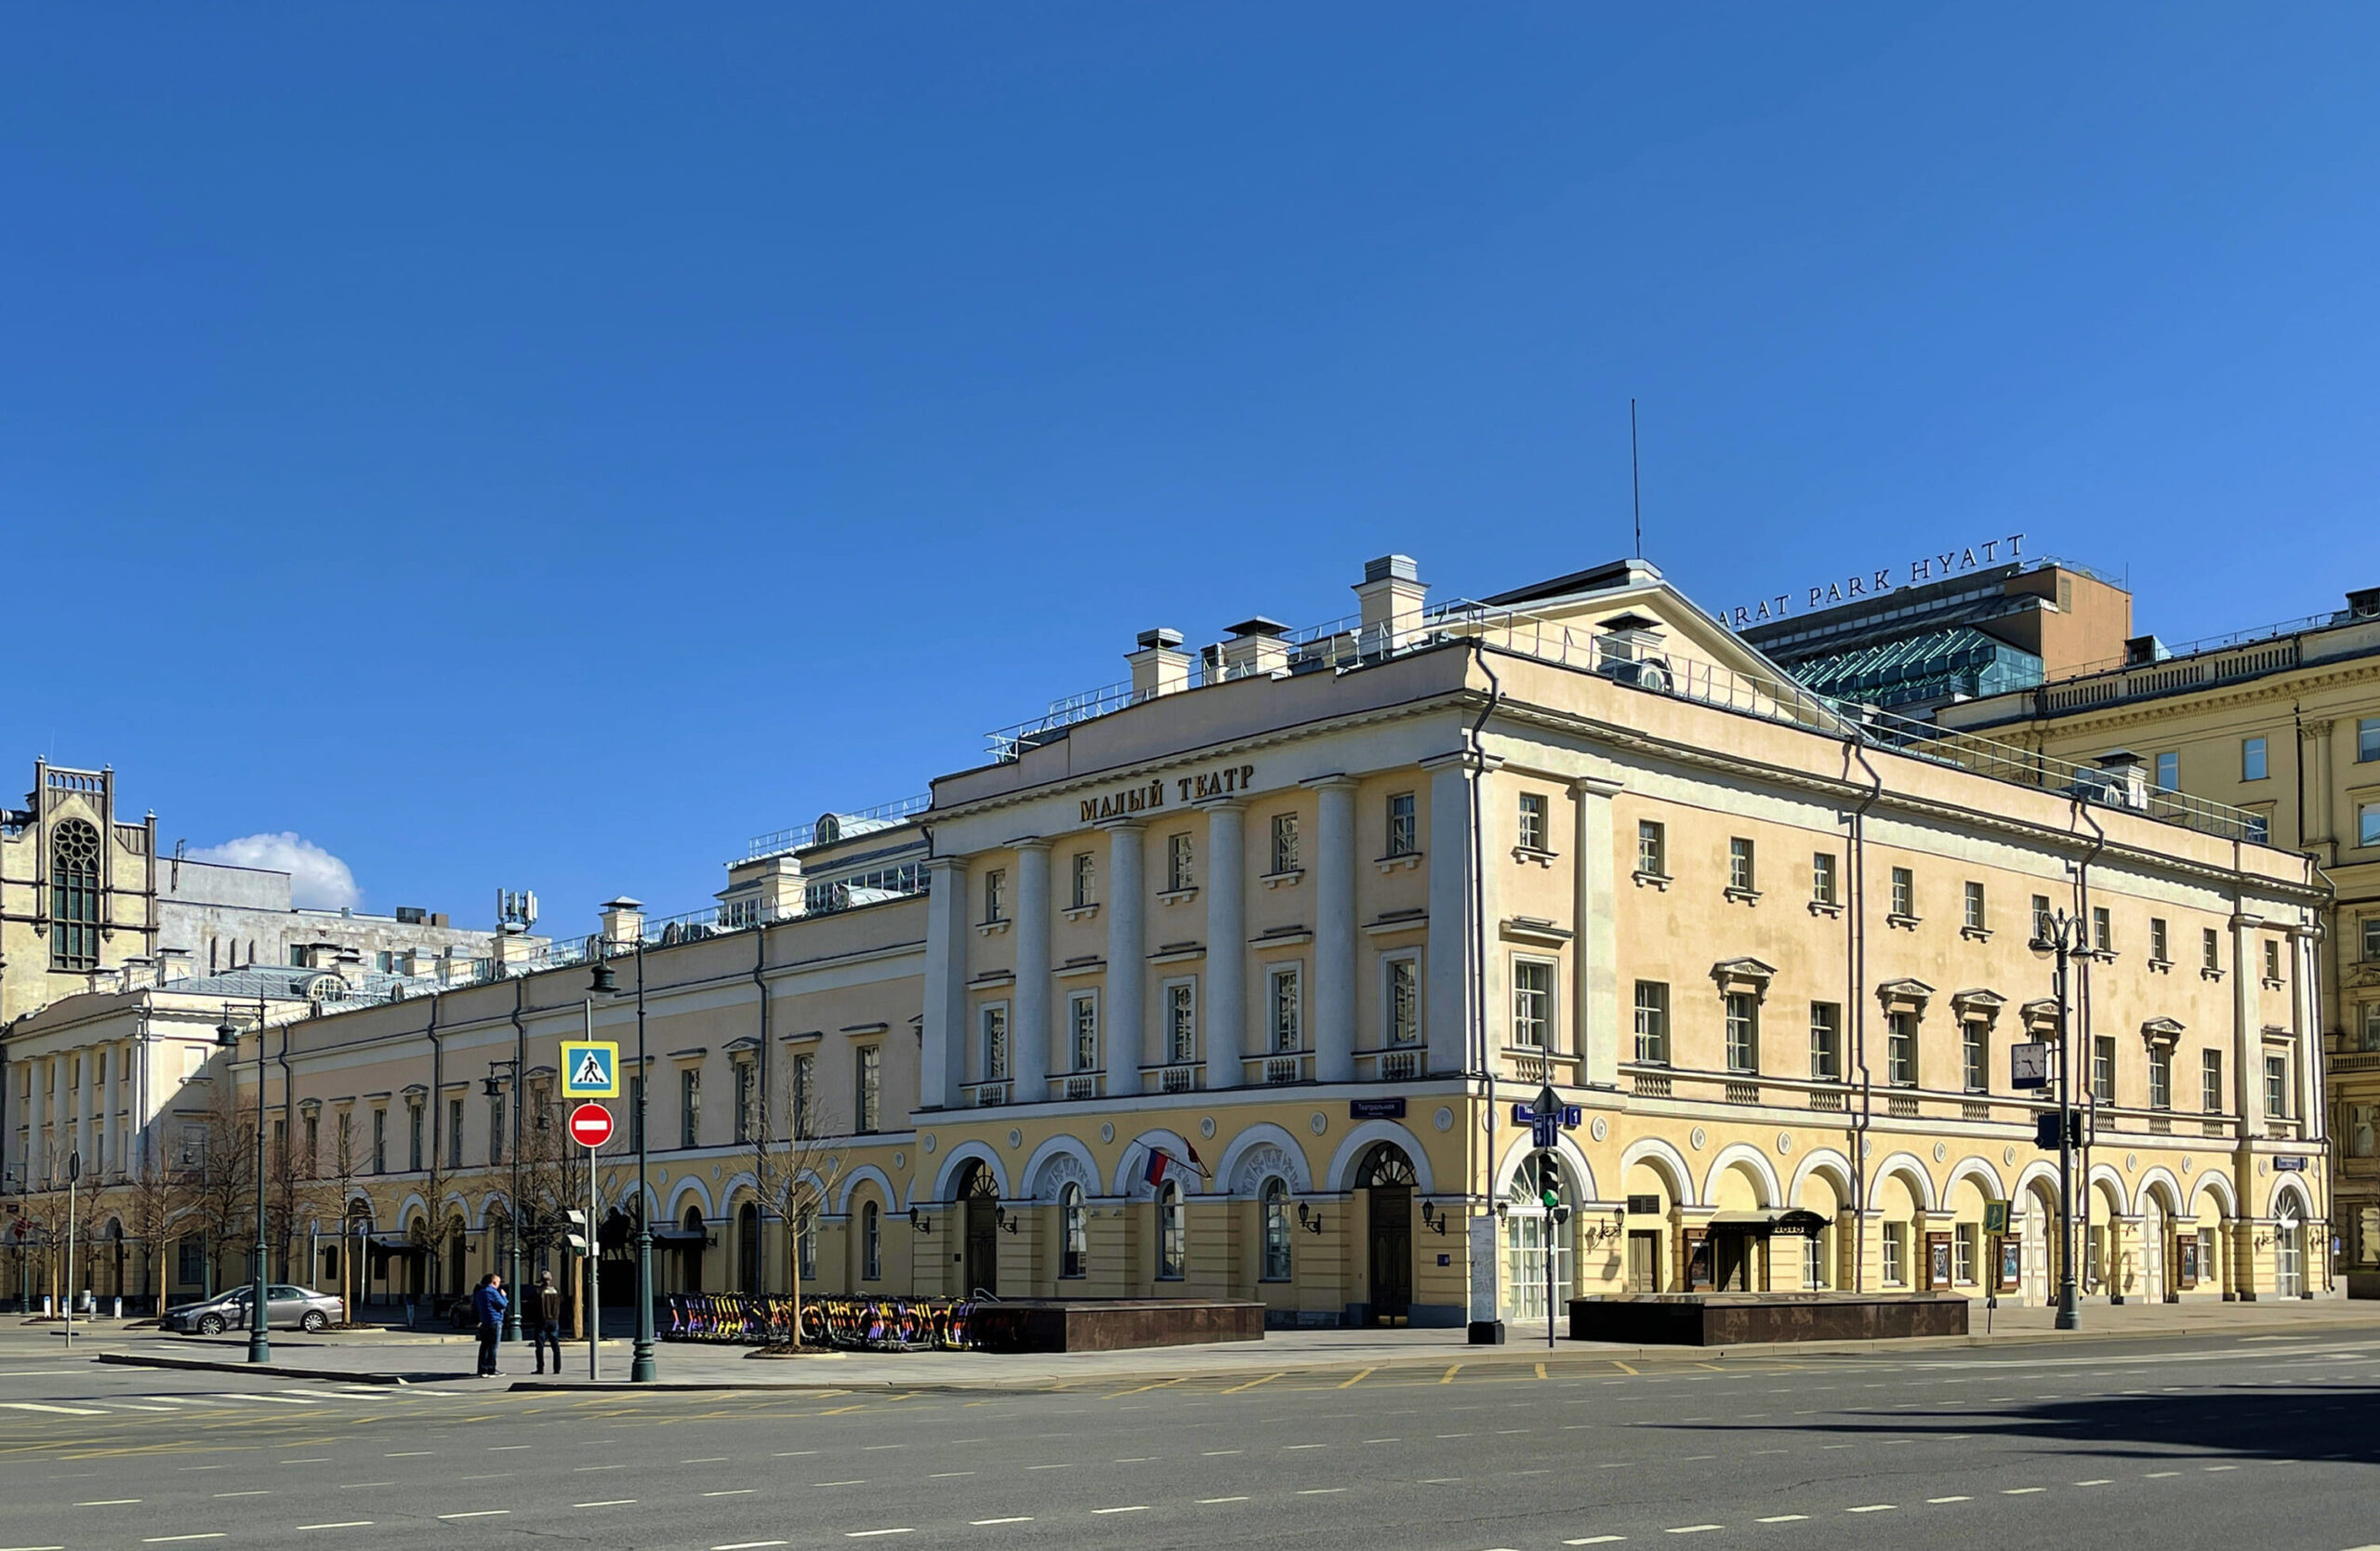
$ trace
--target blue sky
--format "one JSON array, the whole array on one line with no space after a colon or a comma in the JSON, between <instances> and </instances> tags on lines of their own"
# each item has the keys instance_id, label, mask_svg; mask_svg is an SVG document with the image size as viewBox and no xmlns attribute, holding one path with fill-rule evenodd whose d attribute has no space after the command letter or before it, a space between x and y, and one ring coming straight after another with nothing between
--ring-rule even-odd
<instances>
[{"instance_id":1,"label":"blue sky","mask_svg":"<svg viewBox=\"0 0 2380 1551\"><path fill-rule=\"evenodd\" d=\"M1626 552L1629 397L1642 401L1647 552L1712 608L2013 530L2037 549L2130 575L2141 626L2177 640L2310 613L2380 577L2373 535L2380 132L2370 92L2380 14L2367 7L1701 7L1363 6L227 7L19 11L0 72L0 504L18 664L0 759L115 764L129 802L194 845L286 830L346 861L368 908L419 903L483 923L496 887L534 887L563 934L623 890L668 910L704 905L747 835L907 793L980 757L983 732L1121 675L1133 631L1164 623L1203 641L1252 612L1304 623L1346 613L1364 558L1405 550L1442 596L1490 592Z\"/></svg>"}]
</instances>

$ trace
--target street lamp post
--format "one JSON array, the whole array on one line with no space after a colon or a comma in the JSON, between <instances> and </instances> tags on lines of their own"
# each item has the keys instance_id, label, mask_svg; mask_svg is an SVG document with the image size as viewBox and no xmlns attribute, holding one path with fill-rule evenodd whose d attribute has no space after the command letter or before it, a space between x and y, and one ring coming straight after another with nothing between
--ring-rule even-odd
<instances>
[{"instance_id":1,"label":"street lamp post","mask_svg":"<svg viewBox=\"0 0 2380 1551\"><path fill-rule=\"evenodd\" d=\"M632 1383L654 1383L657 1378L652 1290L652 1226L650 1220L649 1151L647 1116L646 1019L643 940L641 929L635 945L638 1069L635 1078L633 1121L638 1160L636 1325L629 1376ZM599 992L613 991L610 969L599 957L591 989Z\"/></svg>"},{"instance_id":2,"label":"street lamp post","mask_svg":"<svg viewBox=\"0 0 2380 1551\"><path fill-rule=\"evenodd\" d=\"M2034 951L2056 956L2055 980L2057 1004L2059 1204L2058 1288L2055 1329L2061 1331L2079 1330L2079 1310L2074 1260L2073 1041L2070 1022L2069 967L2074 956L2090 952L2085 944L2086 922L2062 908L2037 920L2035 936L2030 945Z\"/></svg>"},{"instance_id":3,"label":"street lamp post","mask_svg":"<svg viewBox=\"0 0 2380 1551\"><path fill-rule=\"evenodd\" d=\"M265 1155L265 1050L266 1003L260 995L256 1004L258 1107L254 1144L254 1166L256 1180L256 1233L251 1253L250 1332L247 1359L253 1364L271 1361L268 1319L266 1214L267 1203ZM223 1022L218 1028L218 1044L236 1054L241 1033L227 1004Z\"/></svg>"},{"instance_id":4,"label":"street lamp post","mask_svg":"<svg viewBox=\"0 0 2380 1551\"><path fill-rule=\"evenodd\" d=\"M521 1146L520 1061L516 1059L490 1061L490 1073L483 1087L490 1098L500 1098L505 1093L499 1071L512 1078L514 1089L511 1119L512 1140L508 1222L507 1286L509 1292L501 1341L517 1344L521 1337L521 1242L522 1210L520 1188Z\"/></svg>"}]
</instances>

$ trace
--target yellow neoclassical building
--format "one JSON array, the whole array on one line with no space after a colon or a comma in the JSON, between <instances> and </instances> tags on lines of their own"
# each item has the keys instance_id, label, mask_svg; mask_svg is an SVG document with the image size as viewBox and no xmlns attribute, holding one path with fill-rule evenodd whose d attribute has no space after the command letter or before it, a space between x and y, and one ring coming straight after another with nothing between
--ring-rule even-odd
<instances>
[{"instance_id":1,"label":"yellow neoclassical building","mask_svg":"<svg viewBox=\"0 0 2380 1551\"><path fill-rule=\"evenodd\" d=\"M615 899L594 937L468 986L361 997L312 981L269 995L261 1094L301 1186L273 1235L299 1269L346 1247L372 1296L464 1281L497 1259L518 1172L524 1203L577 1190L550 1141L559 1042L588 1031L640 1048L664 1289L783 1292L794 1266L821 1292L1251 1297L1282 1324L1541 1319L1547 1295L1721 1288L2050 1293L2056 1159L2034 1146L2041 1095L2011 1086L2012 1046L2068 1038L2091 1129L2076 1174L2086 1292L2109 1298L2268 1298L2329 1292L2327 1182L2298 1119L2320 1100L2316 929L2326 894L2306 859L2258 842L2254 815L2210 799L2140 800L2137 780L1819 699L1635 561L1435 607L1408 559L1367 565L1354 616L1306 631L1251 617L1200 652L1153 630L1128 654L1130 679L994 735L986 763L934 780L930 798L772 838L733 867L715 909L664 922ZM102 1017L64 1001L10 1031L0 1134L18 1159L54 1151L80 1100L60 1071L95 1041L151 1039L165 999L208 997L200 984L119 989ZM2064 1023L2035 919L2060 910L2090 924ZM1556 1151L1537 1155L1513 1110L1550 1082L1579 1113ZM191 1074L253 1104L258 1039L247 1032ZM204 1124L188 1083L132 1119L151 1145ZM633 1188L626 1124L595 1178L607 1210ZM597 952L629 994L592 996ZM1986 1233L1987 1204L2012 1203L2005 1238ZM1554 1226L1540 1200L1548 1186L1573 1210Z\"/></svg>"}]
</instances>

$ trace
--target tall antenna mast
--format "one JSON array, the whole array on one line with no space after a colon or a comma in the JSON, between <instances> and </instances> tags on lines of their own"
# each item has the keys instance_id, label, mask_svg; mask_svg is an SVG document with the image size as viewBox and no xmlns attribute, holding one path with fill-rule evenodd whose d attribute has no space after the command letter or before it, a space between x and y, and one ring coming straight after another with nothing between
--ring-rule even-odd
<instances>
[{"instance_id":1,"label":"tall antenna mast","mask_svg":"<svg viewBox=\"0 0 2380 1551\"><path fill-rule=\"evenodd\" d=\"M1632 496L1634 525L1634 558L1643 559L1641 504L1641 479L1639 466L1637 440L1637 409L1635 397L1631 398L1631 412Z\"/></svg>"}]
</instances>

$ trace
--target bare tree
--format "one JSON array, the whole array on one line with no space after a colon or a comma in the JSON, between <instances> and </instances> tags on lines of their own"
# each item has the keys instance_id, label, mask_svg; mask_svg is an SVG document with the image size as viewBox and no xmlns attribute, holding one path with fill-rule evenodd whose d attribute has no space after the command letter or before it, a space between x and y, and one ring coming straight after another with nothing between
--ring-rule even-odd
<instances>
[{"instance_id":1,"label":"bare tree","mask_svg":"<svg viewBox=\"0 0 2380 1551\"><path fill-rule=\"evenodd\" d=\"M197 1222L205 1239L210 1274L220 1272L223 1250L246 1239L254 1221L255 1171L253 1159L258 1110L241 1103L227 1078L214 1092L203 1125L202 1149L191 1173L191 1198Z\"/></svg>"},{"instance_id":2,"label":"bare tree","mask_svg":"<svg viewBox=\"0 0 2380 1551\"><path fill-rule=\"evenodd\" d=\"M175 1224L192 1205L192 1184L187 1173L169 1151L161 1121L140 1147L138 1164L126 1173L123 1210L129 1230L144 1246L148 1279L154 1288L153 1312L161 1316L165 1309L168 1294L167 1249Z\"/></svg>"},{"instance_id":3,"label":"bare tree","mask_svg":"<svg viewBox=\"0 0 2380 1551\"><path fill-rule=\"evenodd\" d=\"M353 1198L358 1170L352 1111L342 1109L336 1118L326 1186L336 1195L340 1250L339 1253L341 1314L343 1322L355 1323L354 1313L361 1289L357 1273L360 1257L348 1220L349 1204Z\"/></svg>"},{"instance_id":4,"label":"bare tree","mask_svg":"<svg viewBox=\"0 0 2380 1551\"><path fill-rule=\"evenodd\" d=\"M807 1080L808 1068L799 1056L783 1061L782 1110L787 1120L786 1138L772 1140L770 1116L776 1107L766 1094L760 1095L757 1123L752 1129L752 1169L762 1208L762 1226L773 1213L786 1226L785 1241L791 1311L789 1338L781 1349L800 1350L802 1344L800 1313L804 1277L802 1246L826 1207L841 1170L845 1138L826 1137L814 1083Z\"/></svg>"}]
</instances>

